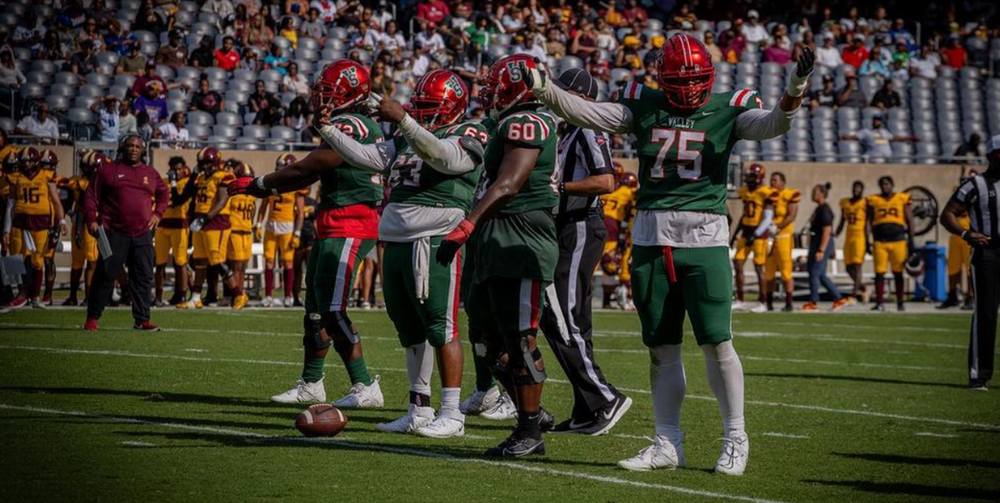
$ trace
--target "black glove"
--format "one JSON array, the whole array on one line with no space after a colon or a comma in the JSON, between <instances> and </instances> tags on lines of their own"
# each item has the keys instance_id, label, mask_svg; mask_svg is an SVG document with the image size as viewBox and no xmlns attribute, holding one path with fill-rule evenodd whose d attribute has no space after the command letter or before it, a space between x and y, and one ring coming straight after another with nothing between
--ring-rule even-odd
<instances>
[{"instance_id":1,"label":"black glove","mask_svg":"<svg viewBox=\"0 0 1000 503\"><path fill-rule=\"evenodd\" d=\"M747 247L752 247L754 243L757 238L754 234L755 233L749 233L745 238L745 242Z\"/></svg>"},{"instance_id":2,"label":"black glove","mask_svg":"<svg viewBox=\"0 0 1000 503\"><path fill-rule=\"evenodd\" d=\"M815 56L814 52L809 46L804 46L797 63L796 72L797 77L802 78L808 77L813 71Z\"/></svg>"},{"instance_id":3,"label":"black glove","mask_svg":"<svg viewBox=\"0 0 1000 503\"><path fill-rule=\"evenodd\" d=\"M51 250L56 248L59 242L61 231L60 227L58 225L49 229L48 236L48 241L49 249Z\"/></svg>"},{"instance_id":4,"label":"black glove","mask_svg":"<svg viewBox=\"0 0 1000 503\"><path fill-rule=\"evenodd\" d=\"M523 63L519 65L519 70L521 77L525 84L530 89L544 89L547 85L547 72L543 69L542 64L538 58L534 58L538 72L534 72ZM538 75L540 81L536 82L535 75Z\"/></svg>"}]
</instances>

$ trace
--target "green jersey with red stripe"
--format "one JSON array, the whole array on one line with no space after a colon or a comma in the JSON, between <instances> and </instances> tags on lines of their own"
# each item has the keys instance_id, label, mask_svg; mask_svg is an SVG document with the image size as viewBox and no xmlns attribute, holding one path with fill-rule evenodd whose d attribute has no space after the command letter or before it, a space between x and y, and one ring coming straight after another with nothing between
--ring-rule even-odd
<instances>
[{"instance_id":1,"label":"green jersey with red stripe","mask_svg":"<svg viewBox=\"0 0 1000 503\"><path fill-rule=\"evenodd\" d=\"M666 107L667 101L662 91L650 89L630 81L620 92L618 102L627 107L633 115L633 132L637 138L636 146L639 156L639 171L640 183L637 199L637 208L641 210L668 210L695 211L726 214L727 185L730 154L737 141L736 126L737 117L748 110L763 108L763 104L757 92L745 89L732 92L712 94L706 104L690 115L673 115Z\"/></svg>"},{"instance_id":2,"label":"green jersey with red stripe","mask_svg":"<svg viewBox=\"0 0 1000 503\"><path fill-rule=\"evenodd\" d=\"M352 166L341 166L322 174L321 179L319 210L326 210L364 203L372 204L380 202L383 198L383 190L380 174ZM348 113L333 118L331 123L345 134L361 144L370 144L380 142L383 137L381 130L375 121L363 115L352 113Z\"/></svg>"},{"instance_id":3,"label":"green jersey with red stripe","mask_svg":"<svg viewBox=\"0 0 1000 503\"><path fill-rule=\"evenodd\" d=\"M466 213L470 211L473 199L482 171L482 163L478 164L474 170L458 175L446 174L429 167L413 150L402 135L397 133L394 139L397 154L390 170L389 182L392 189L389 202L443 208L462 208ZM432 133L439 139L454 137L469 137L485 146L488 139L488 133L485 126L477 122L467 122L456 125L440 128Z\"/></svg>"},{"instance_id":4,"label":"green jersey with red stripe","mask_svg":"<svg viewBox=\"0 0 1000 503\"><path fill-rule=\"evenodd\" d=\"M522 189L498 212L504 214L521 213L537 209L551 210L559 201L557 185L559 178L557 158L557 133L554 119L547 114L532 110L513 113L500 120L495 130L491 133L484 155L485 182L484 189L488 189L490 184L496 180L505 154L505 146L509 144L516 146L541 149L535 167Z\"/></svg>"}]
</instances>

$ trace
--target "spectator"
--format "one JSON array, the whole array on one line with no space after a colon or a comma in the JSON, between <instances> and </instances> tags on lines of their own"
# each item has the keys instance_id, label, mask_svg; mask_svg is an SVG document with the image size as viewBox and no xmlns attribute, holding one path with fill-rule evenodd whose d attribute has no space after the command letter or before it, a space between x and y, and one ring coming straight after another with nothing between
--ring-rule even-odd
<instances>
[{"instance_id":1,"label":"spectator","mask_svg":"<svg viewBox=\"0 0 1000 503\"><path fill-rule=\"evenodd\" d=\"M233 3L229 0L205 0L201 8L201 12L212 13L216 14L222 21L228 19L235 14L235 9Z\"/></svg>"},{"instance_id":2,"label":"spectator","mask_svg":"<svg viewBox=\"0 0 1000 503\"><path fill-rule=\"evenodd\" d=\"M623 42L616 55L615 63L615 67L628 69L634 72L643 68L643 63L639 52L641 46L641 42L637 36L629 35L624 38Z\"/></svg>"},{"instance_id":3,"label":"spectator","mask_svg":"<svg viewBox=\"0 0 1000 503\"><path fill-rule=\"evenodd\" d=\"M837 102L837 106L848 106L858 108L863 108L869 103L859 88L856 76L853 70L849 69L845 74L845 85L838 91Z\"/></svg>"},{"instance_id":4,"label":"spectator","mask_svg":"<svg viewBox=\"0 0 1000 503\"><path fill-rule=\"evenodd\" d=\"M596 79L608 81L610 77L610 62L605 60L602 52L598 51L591 54L590 60L587 62L586 67L587 72Z\"/></svg>"},{"instance_id":5,"label":"spectator","mask_svg":"<svg viewBox=\"0 0 1000 503\"><path fill-rule=\"evenodd\" d=\"M686 22L693 25L697 23L697 17L694 12L692 12L689 4L685 3L680 6L680 8L674 13L673 20L675 25L679 26Z\"/></svg>"},{"instance_id":6,"label":"spectator","mask_svg":"<svg viewBox=\"0 0 1000 503\"><path fill-rule=\"evenodd\" d=\"M108 25L108 34L104 38L107 50L115 52L119 54L119 56L123 56L129 53L130 46L138 42L137 38L126 30L123 30L119 22L114 18Z\"/></svg>"},{"instance_id":7,"label":"spectator","mask_svg":"<svg viewBox=\"0 0 1000 503\"><path fill-rule=\"evenodd\" d=\"M177 149L184 148L186 143L189 139L189 132L185 126L186 118L186 114L181 111L172 113L170 121L159 126L154 132L154 137L167 141L164 146Z\"/></svg>"},{"instance_id":8,"label":"spectator","mask_svg":"<svg viewBox=\"0 0 1000 503\"><path fill-rule=\"evenodd\" d=\"M97 27L97 20L92 17L88 17L81 29L77 37L81 50L84 42L88 40L91 44L91 49L94 53L104 49L104 40Z\"/></svg>"},{"instance_id":9,"label":"spectator","mask_svg":"<svg viewBox=\"0 0 1000 503\"><path fill-rule=\"evenodd\" d=\"M152 140L154 130L150 122L150 117L148 113L144 112L138 112L136 115L136 127L137 131L136 134L142 138L144 142L148 142Z\"/></svg>"},{"instance_id":10,"label":"spectator","mask_svg":"<svg viewBox=\"0 0 1000 503\"><path fill-rule=\"evenodd\" d=\"M176 69L186 64L188 60L188 51L186 46L183 42L183 38L180 31L174 29L169 32L168 37L168 44L160 47L156 54L155 60L158 64L167 66Z\"/></svg>"},{"instance_id":11,"label":"spectator","mask_svg":"<svg viewBox=\"0 0 1000 503\"><path fill-rule=\"evenodd\" d=\"M120 136L121 128L121 111L118 99L112 95L105 95L102 100L94 102L90 108L93 113L98 116L98 129L100 136L102 142L117 142Z\"/></svg>"},{"instance_id":12,"label":"spectator","mask_svg":"<svg viewBox=\"0 0 1000 503\"><path fill-rule=\"evenodd\" d=\"M46 27L38 22L37 14L34 9L26 9L22 18L13 31L11 42L15 47L21 47L29 49L34 54L41 49L41 44L44 36L47 30Z\"/></svg>"},{"instance_id":13,"label":"spectator","mask_svg":"<svg viewBox=\"0 0 1000 503\"><path fill-rule=\"evenodd\" d=\"M910 71L904 66L902 61L894 61L892 69L892 79L898 79L903 82L909 81L910 76Z\"/></svg>"},{"instance_id":14,"label":"spectator","mask_svg":"<svg viewBox=\"0 0 1000 503\"><path fill-rule=\"evenodd\" d=\"M567 54L567 48L561 36L561 32L556 28L553 27L548 30L548 34L546 38L545 48L547 53L557 59L561 58Z\"/></svg>"},{"instance_id":15,"label":"spectator","mask_svg":"<svg viewBox=\"0 0 1000 503\"><path fill-rule=\"evenodd\" d=\"M80 50L71 56L68 65L69 71L79 76L84 76L96 71L98 64L93 50L94 44L92 40L83 40L80 44Z\"/></svg>"},{"instance_id":16,"label":"spectator","mask_svg":"<svg viewBox=\"0 0 1000 503\"><path fill-rule=\"evenodd\" d=\"M401 51L407 46L407 42L404 36L398 30L397 23L395 20L391 20L386 23L386 26L384 34L384 49L398 56Z\"/></svg>"},{"instance_id":17,"label":"spectator","mask_svg":"<svg viewBox=\"0 0 1000 503\"><path fill-rule=\"evenodd\" d=\"M723 54L722 50L715 42L715 33L707 29L704 33L703 42L711 57L713 63L718 63L723 61ZM684 7L686 7L685 3Z\"/></svg>"},{"instance_id":18,"label":"spectator","mask_svg":"<svg viewBox=\"0 0 1000 503\"><path fill-rule=\"evenodd\" d=\"M849 47L845 47L842 53L842 59L843 63L853 66L856 69L860 69L862 65L869 57L869 52L864 45L864 40L863 36L859 34L855 34Z\"/></svg>"},{"instance_id":19,"label":"spectator","mask_svg":"<svg viewBox=\"0 0 1000 503\"><path fill-rule=\"evenodd\" d=\"M941 51L941 56L944 64L955 69L960 69L966 66L968 58L966 50L961 44L961 41L958 34L952 34L949 38L948 46L944 47Z\"/></svg>"},{"instance_id":20,"label":"spectator","mask_svg":"<svg viewBox=\"0 0 1000 503\"><path fill-rule=\"evenodd\" d=\"M442 23L450 14L450 10L447 3L441 0L426 0L418 4L417 9L417 18L436 24Z\"/></svg>"},{"instance_id":21,"label":"spectator","mask_svg":"<svg viewBox=\"0 0 1000 503\"><path fill-rule=\"evenodd\" d=\"M514 47L512 51L514 53L521 53L528 54L541 61L545 61L547 56L544 48L540 45L536 45L536 41L535 37L529 37L525 40L526 37L522 35L517 35L514 39ZM599 53L599 51L595 51L595 53Z\"/></svg>"},{"instance_id":22,"label":"spectator","mask_svg":"<svg viewBox=\"0 0 1000 503\"><path fill-rule=\"evenodd\" d=\"M220 112L224 109L224 100L221 94L211 89L209 80L206 76L202 76L199 81L199 87L197 92L193 93L191 100L190 110L202 111L213 115Z\"/></svg>"},{"instance_id":23,"label":"spectator","mask_svg":"<svg viewBox=\"0 0 1000 503\"><path fill-rule=\"evenodd\" d=\"M623 16L631 23L638 21L645 23L649 17L645 8L639 5L637 0L628 0L626 7L622 12ZM682 7L682 9L687 6L686 5Z\"/></svg>"},{"instance_id":24,"label":"spectator","mask_svg":"<svg viewBox=\"0 0 1000 503\"><path fill-rule=\"evenodd\" d=\"M894 90L894 85L892 80L886 80L881 87L875 94L870 105L876 107L884 111L890 108L898 107L902 106L900 94Z\"/></svg>"},{"instance_id":25,"label":"spectator","mask_svg":"<svg viewBox=\"0 0 1000 503\"><path fill-rule=\"evenodd\" d=\"M901 38L896 41L895 51L892 53L892 57L891 59L894 64L899 62L903 68L908 68L912 56L904 40Z\"/></svg>"},{"instance_id":26,"label":"spectator","mask_svg":"<svg viewBox=\"0 0 1000 503\"><path fill-rule=\"evenodd\" d=\"M911 59L910 62L911 76L933 80L937 78L939 68L941 64L941 60L939 54L931 49L930 45L925 44L922 48L918 56Z\"/></svg>"},{"instance_id":27,"label":"spectator","mask_svg":"<svg viewBox=\"0 0 1000 503\"><path fill-rule=\"evenodd\" d=\"M910 51L915 51L917 48L914 38L910 32L905 28L905 24L903 18L897 18L894 22L891 29L888 31L888 35L898 44L901 40L909 52Z\"/></svg>"},{"instance_id":28,"label":"spectator","mask_svg":"<svg viewBox=\"0 0 1000 503\"><path fill-rule=\"evenodd\" d=\"M315 40L321 45L325 44L326 32L323 24L319 17L319 10L314 7L310 7L308 11L308 18L299 25L299 36L311 38Z\"/></svg>"},{"instance_id":29,"label":"spectator","mask_svg":"<svg viewBox=\"0 0 1000 503\"><path fill-rule=\"evenodd\" d=\"M167 24L159 15L156 11L153 0L143 0L137 13L133 25L133 29L148 31L158 35L167 29Z\"/></svg>"},{"instance_id":30,"label":"spectator","mask_svg":"<svg viewBox=\"0 0 1000 503\"><path fill-rule=\"evenodd\" d=\"M840 50L835 46L833 33L826 31L823 35L823 46L816 49L815 60L816 66L822 66L827 68L834 69L838 67L844 63L841 56Z\"/></svg>"},{"instance_id":31,"label":"spectator","mask_svg":"<svg viewBox=\"0 0 1000 503\"><path fill-rule=\"evenodd\" d=\"M791 62L791 53L790 49L791 45L790 41L786 34L787 28L782 24L777 24L772 31L773 36L772 41L763 52L763 62L772 62L784 65Z\"/></svg>"},{"instance_id":32,"label":"spectator","mask_svg":"<svg viewBox=\"0 0 1000 503\"><path fill-rule=\"evenodd\" d=\"M271 28L266 25L264 17L260 12L251 18L248 26L244 34L243 43L244 46L252 46L265 49L271 45L274 37L274 33Z\"/></svg>"},{"instance_id":33,"label":"spectator","mask_svg":"<svg viewBox=\"0 0 1000 503\"><path fill-rule=\"evenodd\" d=\"M882 114L877 114L872 117L872 123L871 128L866 128L859 131L855 134L842 135L842 140L856 140L860 141L866 154L877 159L885 159L890 158L893 154L891 142L896 141L916 141L916 137L910 136L893 134L885 125L885 118Z\"/></svg>"},{"instance_id":34,"label":"spectator","mask_svg":"<svg viewBox=\"0 0 1000 503\"><path fill-rule=\"evenodd\" d=\"M264 69L272 69L278 72L283 76L287 74L288 58L283 54L283 50L278 44L272 44L268 53L264 59Z\"/></svg>"},{"instance_id":35,"label":"spectator","mask_svg":"<svg viewBox=\"0 0 1000 503\"><path fill-rule=\"evenodd\" d=\"M860 16L857 7L852 6L849 10L847 18L842 18L840 21L840 25L845 32L849 34L856 34L865 32L868 26L867 20Z\"/></svg>"},{"instance_id":36,"label":"spectator","mask_svg":"<svg viewBox=\"0 0 1000 503\"><path fill-rule=\"evenodd\" d=\"M287 17L291 17L300 18L305 16L309 8L309 3L305 0L285 0L284 15Z\"/></svg>"},{"instance_id":37,"label":"spectator","mask_svg":"<svg viewBox=\"0 0 1000 503\"><path fill-rule=\"evenodd\" d=\"M136 43L131 45L128 54L119 58L116 74L137 74L144 70L146 66L146 57L141 53L141 43Z\"/></svg>"},{"instance_id":38,"label":"spectator","mask_svg":"<svg viewBox=\"0 0 1000 503\"><path fill-rule=\"evenodd\" d=\"M960 145L955 151L953 156L958 163L966 163L980 158L982 154L980 147L981 143L981 136L976 133L972 133L967 141Z\"/></svg>"},{"instance_id":39,"label":"spectator","mask_svg":"<svg viewBox=\"0 0 1000 503\"><path fill-rule=\"evenodd\" d=\"M215 62L215 51L213 44L212 37L207 36L203 36L199 43L199 45L190 55L188 59L188 64L200 70L214 66Z\"/></svg>"},{"instance_id":40,"label":"spectator","mask_svg":"<svg viewBox=\"0 0 1000 503\"><path fill-rule=\"evenodd\" d=\"M337 5L334 1L322 0L314 0L310 3L310 7L317 9L319 16L323 23L331 25L336 17L338 9Z\"/></svg>"},{"instance_id":41,"label":"spectator","mask_svg":"<svg viewBox=\"0 0 1000 503\"><path fill-rule=\"evenodd\" d=\"M163 78L156 73L156 63L151 60L147 61L144 71L138 72L138 77L134 83L131 90L132 94L137 96L142 94L148 82L153 81L158 82L161 92L161 96L165 97L167 91L180 88L188 92L189 86L184 82L174 82L168 85Z\"/></svg>"},{"instance_id":42,"label":"spectator","mask_svg":"<svg viewBox=\"0 0 1000 503\"><path fill-rule=\"evenodd\" d=\"M891 79L891 72L887 66L880 60L878 51L871 51L868 58L861 66L859 74L862 76L875 76L880 77L883 79Z\"/></svg>"},{"instance_id":43,"label":"spectator","mask_svg":"<svg viewBox=\"0 0 1000 503\"><path fill-rule=\"evenodd\" d=\"M740 61L744 50L747 44L747 40L742 30L744 23L742 19L738 18L733 23L732 27L724 33L724 37L720 38L720 42L724 49L724 55L726 62L734 64Z\"/></svg>"},{"instance_id":44,"label":"spectator","mask_svg":"<svg viewBox=\"0 0 1000 503\"><path fill-rule=\"evenodd\" d=\"M290 41L292 49L295 50L298 48L298 34L294 26L295 19L287 17L282 20L281 27L278 33L278 35Z\"/></svg>"},{"instance_id":45,"label":"spectator","mask_svg":"<svg viewBox=\"0 0 1000 503\"><path fill-rule=\"evenodd\" d=\"M372 84L372 92L384 97L391 97L395 95L395 84L387 71L386 65L382 60L377 60L373 65L371 70Z\"/></svg>"},{"instance_id":46,"label":"spectator","mask_svg":"<svg viewBox=\"0 0 1000 503\"><path fill-rule=\"evenodd\" d=\"M122 138L130 134L138 134L138 129L137 118L134 112L134 104L132 100L128 98L120 101L118 106L119 114L119 126L118 139Z\"/></svg>"},{"instance_id":47,"label":"spectator","mask_svg":"<svg viewBox=\"0 0 1000 503\"><path fill-rule=\"evenodd\" d=\"M292 61L287 68L287 73L282 80L282 85L283 91L293 93L301 97L308 97L310 93L310 84L308 80L299 73L298 64ZM376 66L381 63L383 67L383 76L384 74L384 64L377 60Z\"/></svg>"},{"instance_id":48,"label":"spectator","mask_svg":"<svg viewBox=\"0 0 1000 503\"><path fill-rule=\"evenodd\" d=\"M511 34L519 32L524 26L524 21L521 9L513 7L504 14L501 19L501 24L506 32Z\"/></svg>"},{"instance_id":49,"label":"spectator","mask_svg":"<svg viewBox=\"0 0 1000 503\"><path fill-rule=\"evenodd\" d=\"M425 23L424 30L417 34L414 39L416 49L425 52L432 52L445 49L445 44L443 39L440 34L436 32L436 25L433 23Z\"/></svg>"},{"instance_id":50,"label":"spectator","mask_svg":"<svg viewBox=\"0 0 1000 503\"><path fill-rule=\"evenodd\" d=\"M830 74L822 76L822 88L810 92L808 97L811 109L815 109L819 107L826 107L837 108L837 93L834 87L834 79Z\"/></svg>"},{"instance_id":51,"label":"spectator","mask_svg":"<svg viewBox=\"0 0 1000 503\"><path fill-rule=\"evenodd\" d=\"M586 21L580 21L580 27L574 36L568 52L586 61L592 52L598 51L596 34L593 30L592 24Z\"/></svg>"},{"instance_id":52,"label":"spectator","mask_svg":"<svg viewBox=\"0 0 1000 503\"><path fill-rule=\"evenodd\" d=\"M308 142L312 141L312 135L310 131L311 118L308 104L305 98L301 97L296 97L289 105L288 112L285 116L282 121L284 125L291 128L297 132L297 141ZM388 94L384 96L392 96Z\"/></svg>"},{"instance_id":53,"label":"spectator","mask_svg":"<svg viewBox=\"0 0 1000 503\"><path fill-rule=\"evenodd\" d=\"M19 121L15 128L15 134L32 136L36 137L49 139L53 141L60 137L58 124L49 114L49 105L43 102L39 104L34 113L26 116Z\"/></svg>"},{"instance_id":54,"label":"spectator","mask_svg":"<svg viewBox=\"0 0 1000 503\"><path fill-rule=\"evenodd\" d=\"M162 84L156 80L150 80L144 86L143 91L136 99L133 105L137 113L137 117L142 113L146 113L150 125L156 125L167 119L167 106L166 99L162 96L163 90Z\"/></svg>"},{"instance_id":55,"label":"spectator","mask_svg":"<svg viewBox=\"0 0 1000 503\"><path fill-rule=\"evenodd\" d=\"M8 92L19 89L22 84L26 83L26 77L17 66L14 61L13 50L7 45L0 47L0 88L5 88Z\"/></svg>"},{"instance_id":56,"label":"spectator","mask_svg":"<svg viewBox=\"0 0 1000 503\"><path fill-rule=\"evenodd\" d=\"M742 33L748 43L752 43L760 45L766 44L769 36L765 27L759 22L759 14L756 10L750 9L747 15L747 23L742 25Z\"/></svg>"},{"instance_id":57,"label":"spectator","mask_svg":"<svg viewBox=\"0 0 1000 503\"><path fill-rule=\"evenodd\" d=\"M362 24L358 26L358 32L351 35L349 45L350 47L365 49L369 51L375 51L379 46L381 37L379 35L372 27L366 24Z\"/></svg>"},{"instance_id":58,"label":"spectator","mask_svg":"<svg viewBox=\"0 0 1000 503\"><path fill-rule=\"evenodd\" d=\"M65 60L66 56L60 41L58 32L54 30L50 30L45 33L40 49L34 56L35 58L53 61Z\"/></svg>"},{"instance_id":59,"label":"spectator","mask_svg":"<svg viewBox=\"0 0 1000 503\"><path fill-rule=\"evenodd\" d=\"M231 36L236 40L243 41L246 35L250 20L245 3L241 3L237 5L236 4L234 13L225 30L225 34Z\"/></svg>"},{"instance_id":60,"label":"spectator","mask_svg":"<svg viewBox=\"0 0 1000 503\"><path fill-rule=\"evenodd\" d=\"M273 94L266 91L265 83L261 80L255 81L255 91L248 97L248 107L249 111L256 114L252 123L258 125L274 126L281 120L281 104Z\"/></svg>"},{"instance_id":61,"label":"spectator","mask_svg":"<svg viewBox=\"0 0 1000 503\"><path fill-rule=\"evenodd\" d=\"M243 70L248 70L254 73L258 73L263 69L263 65L254 49L247 47L249 48L244 48L242 57L237 68Z\"/></svg>"},{"instance_id":62,"label":"spectator","mask_svg":"<svg viewBox=\"0 0 1000 503\"><path fill-rule=\"evenodd\" d=\"M236 69L240 62L240 53L234 48L235 44L234 38L230 36L226 36L223 40L223 45L221 49L215 51L214 56L214 66L218 67L224 70L231 72Z\"/></svg>"}]
</instances>

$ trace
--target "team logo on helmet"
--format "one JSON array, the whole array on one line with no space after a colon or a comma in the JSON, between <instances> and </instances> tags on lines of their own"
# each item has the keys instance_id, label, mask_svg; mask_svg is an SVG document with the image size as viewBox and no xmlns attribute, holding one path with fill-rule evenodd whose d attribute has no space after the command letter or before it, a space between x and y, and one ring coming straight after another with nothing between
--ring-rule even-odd
<instances>
[{"instance_id":1,"label":"team logo on helmet","mask_svg":"<svg viewBox=\"0 0 1000 503\"><path fill-rule=\"evenodd\" d=\"M761 164L755 163L750 165L745 176L745 182L748 186L755 187L760 186L764 182L766 171L764 167Z\"/></svg>"},{"instance_id":2,"label":"team logo on helmet","mask_svg":"<svg viewBox=\"0 0 1000 503\"><path fill-rule=\"evenodd\" d=\"M466 109L468 105L468 94L466 86L458 76L452 72L445 70L435 70L427 74L419 80L411 97L409 113L414 119L424 127L432 130L453 124L464 118Z\"/></svg>"},{"instance_id":3,"label":"team logo on helmet","mask_svg":"<svg viewBox=\"0 0 1000 503\"><path fill-rule=\"evenodd\" d=\"M534 69L539 67L532 56L525 54L516 54L501 59L494 63L490 69L480 95L483 106L495 116L501 116L515 106L536 101L533 92L525 83L521 73L522 69Z\"/></svg>"},{"instance_id":4,"label":"team logo on helmet","mask_svg":"<svg viewBox=\"0 0 1000 503\"><path fill-rule=\"evenodd\" d=\"M658 60L657 79L669 104L682 113L691 113L702 107L709 99L714 81L715 71L711 61L711 57L702 42L689 35L680 34L672 37L661 47Z\"/></svg>"},{"instance_id":5,"label":"team logo on helmet","mask_svg":"<svg viewBox=\"0 0 1000 503\"><path fill-rule=\"evenodd\" d=\"M294 154L286 153L281 155L276 159L275 168L276 171L295 163L297 160Z\"/></svg>"}]
</instances>

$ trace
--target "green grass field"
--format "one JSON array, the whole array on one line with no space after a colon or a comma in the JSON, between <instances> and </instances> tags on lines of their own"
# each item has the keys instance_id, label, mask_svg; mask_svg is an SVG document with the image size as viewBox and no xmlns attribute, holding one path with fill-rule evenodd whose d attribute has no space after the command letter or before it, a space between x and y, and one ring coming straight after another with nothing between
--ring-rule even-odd
<instances>
[{"instance_id":1,"label":"green grass field","mask_svg":"<svg viewBox=\"0 0 1000 503\"><path fill-rule=\"evenodd\" d=\"M705 380L701 354L692 342L684 349L689 392L683 414L687 470L634 473L616 469L615 462L640 450L652 433L647 356L639 338L635 314L596 313L597 357L611 380L635 399L633 408L610 434L600 437L547 435L547 456L501 463L480 458L481 451L505 438L511 425L469 418L465 439L438 441L376 432L374 423L395 418L406 408L407 392L403 355L384 311L353 313L365 344L366 360L382 378L386 409L350 412L348 429L335 439L305 440L293 427L294 416L304 407L271 404L268 397L293 385L299 373L301 314L298 310L250 310L156 311L153 320L167 328L159 334L132 333L128 311L108 311L97 335L82 332L82 310L21 310L0 317L0 493L5 501L317 501L537 502L738 501L828 502L999 501L1000 489L1000 393L965 390L967 314L736 315L734 327L747 378L747 423L752 445L749 469L741 479L711 474L721 444L719 412ZM552 357L543 401L561 420L570 409L571 392ZM348 387L345 373L332 358L327 369L326 389L334 398ZM467 356L466 390L472 387L471 356Z\"/></svg>"}]
</instances>

